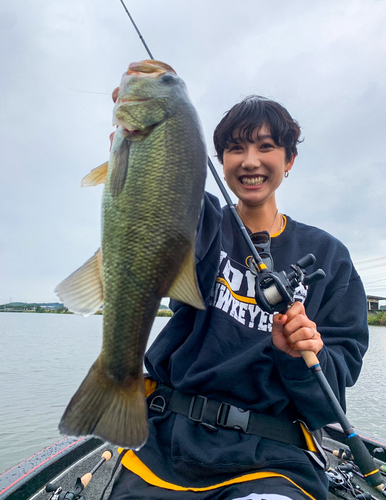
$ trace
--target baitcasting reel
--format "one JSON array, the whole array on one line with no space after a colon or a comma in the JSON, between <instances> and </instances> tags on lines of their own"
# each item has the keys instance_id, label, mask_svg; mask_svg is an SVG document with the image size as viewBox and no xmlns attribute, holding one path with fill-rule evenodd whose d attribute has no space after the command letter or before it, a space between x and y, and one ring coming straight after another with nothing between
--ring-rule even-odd
<instances>
[{"instance_id":1,"label":"baitcasting reel","mask_svg":"<svg viewBox=\"0 0 386 500\"><path fill-rule=\"evenodd\" d=\"M46 492L53 492L52 497L51 495L50 500L85 500L85 496L81 496L84 486L80 478L78 477L73 491L65 491L61 486L57 486L51 483L46 486Z\"/></svg>"},{"instance_id":2,"label":"baitcasting reel","mask_svg":"<svg viewBox=\"0 0 386 500\"><path fill-rule=\"evenodd\" d=\"M315 256L310 253L298 260L297 263L289 266L294 270L287 274L285 271L278 272L271 270L264 269L257 273L256 301L263 310L272 314L276 312L281 313L285 313L290 305L294 302L294 294L297 287L301 284L308 285L326 277L323 270L319 269L306 277L305 267L306 268L313 264L316 260Z\"/></svg>"}]
</instances>

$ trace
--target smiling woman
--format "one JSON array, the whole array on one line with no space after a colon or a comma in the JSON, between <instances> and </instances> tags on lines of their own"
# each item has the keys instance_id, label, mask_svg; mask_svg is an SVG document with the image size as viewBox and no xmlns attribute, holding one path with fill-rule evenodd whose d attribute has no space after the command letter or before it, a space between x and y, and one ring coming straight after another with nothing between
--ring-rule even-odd
<instances>
[{"instance_id":1,"label":"smiling woman","mask_svg":"<svg viewBox=\"0 0 386 500\"><path fill-rule=\"evenodd\" d=\"M266 125L262 125L258 130L257 128L249 140L244 136L232 140L223 152L223 167L225 179L229 187L238 197L237 209L241 218L254 232L261 231L269 227L272 234L276 233L282 224L282 216L276 218L277 212L275 193L283 179L284 174L292 168L296 156L289 161L286 160L286 150L274 141L270 131ZM272 216L273 211L272 226L267 225L267 218ZM259 206L259 213L256 212Z\"/></svg>"},{"instance_id":2,"label":"smiling woman","mask_svg":"<svg viewBox=\"0 0 386 500\"><path fill-rule=\"evenodd\" d=\"M287 110L278 103L258 96L251 96L235 107L220 121L214 133L214 138L218 159L223 164L224 176L229 187L236 195L238 199L237 210L241 218L247 226L255 232L270 228L269 232L273 234L280 230L283 224L283 216L277 217L278 210L276 206L275 193L283 180L283 176L291 170L297 154L297 146L299 142L300 128L296 121L292 119ZM233 128L235 123L239 123L237 128Z\"/></svg>"}]
</instances>

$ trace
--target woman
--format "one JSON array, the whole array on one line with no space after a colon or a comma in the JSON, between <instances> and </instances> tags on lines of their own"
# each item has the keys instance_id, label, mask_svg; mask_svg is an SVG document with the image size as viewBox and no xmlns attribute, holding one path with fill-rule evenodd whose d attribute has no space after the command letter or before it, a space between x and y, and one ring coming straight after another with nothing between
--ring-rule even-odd
<instances>
[{"instance_id":1,"label":"woman","mask_svg":"<svg viewBox=\"0 0 386 500\"><path fill-rule=\"evenodd\" d=\"M293 167L301 130L284 107L273 101L257 96L250 96L234 106L222 119L214 132L214 143L228 186L238 198L237 211L255 242L265 237L264 253L277 271L290 271L290 265L309 252L317 256L313 271L321 266L326 274L325 279L307 287L300 285L295 292L296 303L284 314L273 316L259 308L255 298L256 276L250 266L250 252L228 207L221 210L217 198L206 194L197 234L196 255L198 281L206 306L205 312L171 300L174 315L147 353L145 363L153 383L148 382L150 436L146 445L138 452L128 451L122 459L123 466L112 491L111 499L198 499L327 499L328 482L324 472L325 462L317 441L307 430L316 431L335 419L317 383L301 357L300 351L309 350L317 354L323 371L343 407L345 403L345 387L353 385L358 377L368 341L366 301L362 283L343 244L322 230L296 222L278 211L275 195L277 189Z\"/></svg>"}]
</instances>

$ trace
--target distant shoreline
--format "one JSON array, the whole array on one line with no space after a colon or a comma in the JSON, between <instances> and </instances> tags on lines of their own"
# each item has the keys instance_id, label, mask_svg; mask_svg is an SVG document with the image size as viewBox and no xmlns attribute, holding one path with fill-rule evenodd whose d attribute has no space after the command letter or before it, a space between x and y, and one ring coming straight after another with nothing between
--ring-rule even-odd
<instances>
[{"instance_id":1,"label":"distant shoreline","mask_svg":"<svg viewBox=\"0 0 386 500\"><path fill-rule=\"evenodd\" d=\"M386 326L386 311L378 312L374 314L369 314L368 317L368 324L372 326Z\"/></svg>"},{"instance_id":2,"label":"distant shoreline","mask_svg":"<svg viewBox=\"0 0 386 500\"><path fill-rule=\"evenodd\" d=\"M41 307L37 310L31 309L25 309L1 308L0 306L0 312L7 313L18 313L35 314L33 313L42 314L75 314L62 306L62 308L48 309ZM174 313L169 309L159 309L156 316L161 317L171 317ZM103 315L103 311L98 311L93 315Z\"/></svg>"},{"instance_id":3,"label":"distant shoreline","mask_svg":"<svg viewBox=\"0 0 386 500\"><path fill-rule=\"evenodd\" d=\"M51 314L74 314L61 304L54 307L46 308L44 303L43 305L35 304L23 304L23 310L20 307L18 302L15 306L8 304L4 305L0 305L0 312L9 312ZM386 326L386 311L381 311L368 314L368 325L375 326ZM157 317L169 317L173 316L173 312L169 309L163 307L157 311ZM94 314L97 315L103 315L103 311L99 311ZM34 306L29 309L28 306Z\"/></svg>"}]
</instances>

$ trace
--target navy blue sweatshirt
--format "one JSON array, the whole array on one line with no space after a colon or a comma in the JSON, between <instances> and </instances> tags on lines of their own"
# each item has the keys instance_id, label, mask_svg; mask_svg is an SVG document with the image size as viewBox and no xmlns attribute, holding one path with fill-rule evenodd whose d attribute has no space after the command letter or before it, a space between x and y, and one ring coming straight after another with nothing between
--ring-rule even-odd
<instances>
[{"instance_id":1,"label":"navy blue sweatshirt","mask_svg":"<svg viewBox=\"0 0 386 500\"><path fill-rule=\"evenodd\" d=\"M336 420L317 382L301 358L294 358L274 347L271 337L272 316L260 309L255 300L255 281L246 261L250 252L228 207L221 209L217 199L207 193L198 229L196 248L196 265L198 281L207 309L200 311L176 301L170 301L174 314L146 354L145 365L151 377L186 394L199 394L220 402L224 401L242 408L291 420L302 419L312 431ZM213 432L185 417L167 411L162 415L150 413L150 436L147 444L136 455L157 475L166 481L184 486L208 486L251 471L275 471L283 474L317 498L325 498L327 485L323 470L300 448L232 430L223 429ZM290 265L309 252L315 255L317 261L307 272L322 268L327 277L306 289L301 285L296 292L296 299L304 302L307 316L315 322L325 345L318 355L321 367L341 404L345 408L345 388L354 384L359 374L368 342L366 299L362 283L351 261L348 250L340 241L320 229L299 223L287 216L285 230L271 241L271 250L276 270L290 272Z\"/></svg>"}]
</instances>

